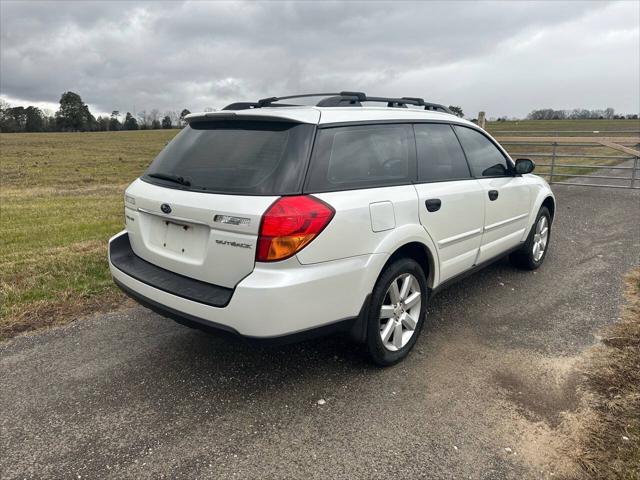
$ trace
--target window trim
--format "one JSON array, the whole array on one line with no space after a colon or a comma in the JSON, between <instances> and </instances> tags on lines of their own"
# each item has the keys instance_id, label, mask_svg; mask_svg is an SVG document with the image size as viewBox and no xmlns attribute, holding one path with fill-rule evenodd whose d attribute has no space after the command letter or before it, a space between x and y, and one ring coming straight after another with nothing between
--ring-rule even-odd
<instances>
[{"instance_id":1,"label":"window trim","mask_svg":"<svg viewBox=\"0 0 640 480\"><path fill-rule=\"evenodd\" d=\"M335 186L327 188L317 189L311 189L309 185L311 178L310 174L319 132L321 130L325 130L339 128L384 125L400 125L411 124L415 122L392 121L382 121L342 122L318 125L314 138L311 152L303 185L303 194L310 194L360 190L376 188L385 188L410 185L414 185L417 180L417 157L415 139L415 135L412 124L407 133L413 138L409 138L407 144L409 148L408 167L408 174L406 180L388 181L363 185L353 185Z\"/></svg>"}]
</instances>

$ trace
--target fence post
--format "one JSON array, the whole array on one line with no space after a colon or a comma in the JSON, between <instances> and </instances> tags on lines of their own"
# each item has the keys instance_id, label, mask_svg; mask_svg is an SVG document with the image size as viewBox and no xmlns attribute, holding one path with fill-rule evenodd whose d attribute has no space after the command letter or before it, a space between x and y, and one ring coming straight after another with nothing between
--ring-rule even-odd
<instances>
[{"instance_id":1,"label":"fence post","mask_svg":"<svg viewBox=\"0 0 640 480\"><path fill-rule=\"evenodd\" d=\"M555 167L556 156L557 142L553 142L552 145L553 145L552 150L551 167L549 183L553 183L553 179Z\"/></svg>"},{"instance_id":2,"label":"fence post","mask_svg":"<svg viewBox=\"0 0 640 480\"><path fill-rule=\"evenodd\" d=\"M484 111L482 111L478 113L478 126L482 128L482 129L486 129L486 116Z\"/></svg>"},{"instance_id":3,"label":"fence post","mask_svg":"<svg viewBox=\"0 0 640 480\"><path fill-rule=\"evenodd\" d=\"M632 173L631 182L631 186L632 190L635 187L636 173L640 165L639 166L639 161L640 157L636 156L635 158L634 156L634 161Z\"/></svg>"}]
</instances>

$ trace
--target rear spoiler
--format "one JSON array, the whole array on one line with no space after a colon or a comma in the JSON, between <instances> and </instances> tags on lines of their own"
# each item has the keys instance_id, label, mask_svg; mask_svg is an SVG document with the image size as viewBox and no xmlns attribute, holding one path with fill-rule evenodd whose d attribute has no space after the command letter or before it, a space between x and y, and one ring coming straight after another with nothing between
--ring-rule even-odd
<instances>
[{"instance_id":1,"label":"rear spoiler","mask_svg":"<svg viewBox=\"0 0 640 480\"><path fill-rule=\"evenodd\" d=\"M292 118L288 116L280 116L271 114L267 115L263 114L253 114L244 110L237 113L233 111L205 112L206 113L193 113L184 117L184 120L189 124L200 122L231 121L235 120L244 121L283 122L292 123L312 123L310 122L305 122L299 119Z\"/></svg>"}]
</instances>

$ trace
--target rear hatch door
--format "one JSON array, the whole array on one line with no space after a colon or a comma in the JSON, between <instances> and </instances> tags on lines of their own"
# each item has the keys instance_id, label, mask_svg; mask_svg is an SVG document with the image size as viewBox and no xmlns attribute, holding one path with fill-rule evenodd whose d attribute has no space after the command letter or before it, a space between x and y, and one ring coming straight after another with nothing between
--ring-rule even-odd
<instances>
[{"instance_id":1,"label":"rear hatch door","mask_svg":"<svg viewBox=\"0 0 640 480\"><path fill-rule=\"evenodd\" d=\"M126 225L134 253L148 262L175 273L216 285L233 288L254 269L256 248L262 214L279 196L300 194L315 130L313 125L277 118L250 118L238 116L242 119L219 118L193 121L158 155L145 174L127 189L125 208Z\"/></svg>"}]
</instances>

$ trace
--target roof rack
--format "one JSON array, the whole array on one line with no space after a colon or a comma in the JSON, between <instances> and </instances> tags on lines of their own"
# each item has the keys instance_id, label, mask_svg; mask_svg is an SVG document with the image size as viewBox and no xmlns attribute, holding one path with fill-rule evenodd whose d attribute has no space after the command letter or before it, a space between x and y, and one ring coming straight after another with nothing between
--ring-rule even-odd
<instances>
[{"instance_id":1,"label":"roof rack","mask_svg":"<svg viewBox=\"0 0 640 480\"><path fill-rule=\"evenodd\" d=\"M352 106L357 107L362 106L362 102L375 102L386 103L388 107L405 108L409 105L424 107L425 110L435 111L439 111L451 114L452 113L448 108L443 105L434 103L426 102L422 98L412 97L390 98L392 97L369 97L363 92L342 91L337 93L318 93L294 95L279 97L270 97L261 99L256 102L237 102L226 106L222 110L241 110L268 107L276 107L297 106L290 104L282 104L277 102L296 98L319 97L325 97L318 102L315 106L324 107L337 107Z\"/></svg>"}]
</instances>

